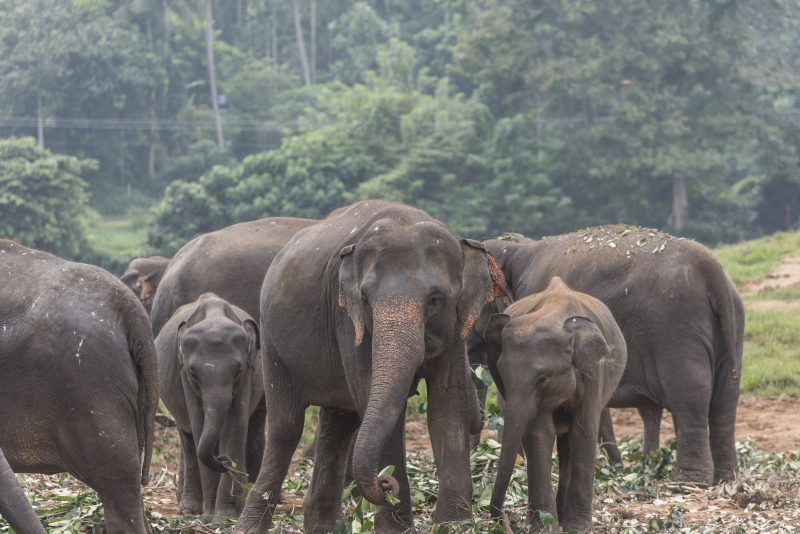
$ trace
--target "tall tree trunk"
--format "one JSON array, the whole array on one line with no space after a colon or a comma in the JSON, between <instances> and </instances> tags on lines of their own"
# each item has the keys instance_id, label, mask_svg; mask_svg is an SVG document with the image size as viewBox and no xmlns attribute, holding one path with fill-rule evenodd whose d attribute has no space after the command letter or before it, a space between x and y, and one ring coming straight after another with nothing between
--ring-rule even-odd
<instances>
[{"instance_id":1,"label":"tall tree trunk","mask_svg":"<svg viewBox=\"0 0 800 534\"><path fill-rule=\"evenodd\" d=\"M155 148L157 140L156 126L155 122L156 118L156 91L152 88L150 98L149 114L150 122L150 129L148 137L149 147L148 171L150 179L154 179L155 169ZM146 14L146 30L149 50L152 54L154 50L151 19L151 12L148 10Z\"/></svg>"},{"instance_id":2,"label":"tall tree trunk","mask_svg":"<svg viewBox=\"0 0 800 534\"><path fill-rule=\"evenodd\" d=\"M39 90L38 96L37 113L38 139L38 143L40 147L44 148L44 130L43 125L42 106L42 102L41 93Z\"/></svg>"},{"instance_id":3,"label":"tall tree trunk","mask_svg":"<svg viewBox=\"0 0 800 534\"><path fill-rule=\"evenodd\" d=\"M673 197L672 210L667 220L667 224L679 230L682 229L687 219L687 214L688 202L687 198L685 178L679 178L677 177L673 179Z\"/></svg>"},{"instance_id":4,"label":"tall tree trunk","mask_svg":"<svg viewBox=\"0 0 800 534\"><path fill-rule=\"evenodd\" d=\"M311 76L311 83L316 84L316 67L317 69L316 60L317 42L316 19L316 0L311 0Z\"/></svg>"},{"instance_id":5,"label":"tall tree trunk","mask_svg":"<svg viewBox=\"0 0 800 534\"><path fill-rule=\"evenodd\" d=\"M307 54L304 42L302 29L299 9L297 0L292 0L293 13L294 23L303 73L305 86L311 86L311 80Z\"/></svg>"},{"instance_id":6,"label":"tall tree trunk","mask_svg":"<svg viewBox=\"0 0 800 534\"><path fill-rule=\"evenodd\" d=\"M270 26L270 19L269 10L265 14L264 24L265 23L264 29L265 31L264 37L265 35L265 54L264 59L272 57L270 46L271 37Z\"/></svg>"},{"instance_id":7,"label":"tall tree trunk","mask_svg":"<svg viewBox=\"0 0 800 534\"><path fill-rule=\"evenodd\" d=\"M214 114L218 144L221 150L225 150L218 100L214 59L213 44L213 21L211 0L206 0L206 40L208 68L212 102Z\"/></svg>"},{"instance_id":8,"label":"tall tree trunk","mask_svg":"<svg viewBox=\"0 0 800 534\"><path fill-rule=\"evenodd\" d=\"M242 0L237 0L237 8L236 29L236 33L234 41L235 45L240 49L242 48L240 44L241 40L242 26Z\"/></svg>"},{"instance_id":9,"label":"tall tree trunk","mask_svg":"<svg viewBox=\"0 0 800 534\"><path fill-rule=\"evenodd\" d=\"M277 13L277 5L273 2L273 7L271 10L271 17L272 23L271 27L272 35L272 54L273 64L277 67L279 60L279 54L277 32L277 26L278 22Z\"/></svg>"}]
</instances>

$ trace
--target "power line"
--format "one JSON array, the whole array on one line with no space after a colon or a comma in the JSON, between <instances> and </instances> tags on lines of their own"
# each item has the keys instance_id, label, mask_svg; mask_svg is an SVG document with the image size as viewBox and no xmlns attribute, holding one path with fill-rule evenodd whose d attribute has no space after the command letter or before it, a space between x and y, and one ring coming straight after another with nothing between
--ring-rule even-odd
<instances>
[{"instance_id":1,"label":"power line","mask_svg":"<svg viewBox=\"0 0 800 534\"><path fill-rule=\"evenodd\" d=\"M136 119L94 119L54 118L44 118L44 128L67 129L96 129L119 130L133 130L186 131L215 130L215 124L213 120L162 120ZM264 131L281 132L286 129L297 129L299 121L286 121L229 119L223 121L224 127L244 131ZM38 127L38 117L22 117L0 116L0 126L21 127Z\"/></svg>"}]
</instances>

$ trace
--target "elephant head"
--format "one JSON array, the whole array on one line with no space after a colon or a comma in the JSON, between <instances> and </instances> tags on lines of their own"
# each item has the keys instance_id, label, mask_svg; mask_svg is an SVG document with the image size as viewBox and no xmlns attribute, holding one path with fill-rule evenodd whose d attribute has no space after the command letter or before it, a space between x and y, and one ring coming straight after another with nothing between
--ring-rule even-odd
<instances>
[{"instance_id":1,"label":"elephant head","mask_svg":"<svg viewBox=\"0 0 800 534\"><path fill-rule=\"evenodd\" d=\"M357 401L363 420L356 440L353 467L354 476L361 493L373 504L387 504L384 492L390 489L397 492L397 482L390 476L378 478L380 454L404 407L416 375L423 363L440 355L448 348L460 343L463 352L464 340L484 304L496 296L505 294L505 284L499 267L479 242L468 240L458 241L444 225L433 219L411 223L385 217L368 225L355 242L341 249L339 272L339 305L345 308L354 328L354 341L357 353L369 355L371 366L371 382L362 385L363 394Z\"/></svg>"},{"instance_id":2,"label":"elephant head","mask_svg":"<svg viewBox=\"0 0 800 534\"><path fill-rule=\"evenodd\" d=\"M517 315L521 301L508 309L510 314L500 313L491 317L486 328L485 336L487 364L501 394L506 400L503 446L499 462L496 483L491 502L492 515L496 516L500 514L520 444L531 422L542 412L551 412L557 407L581 395L584 384L595 377L599 361L610 352L610 347L598 326L586 316L572 314L576 311L566 304L550 302L527 313Z\"/></svg>"},{"instance_id":3,"label":"elephant head","mask_svg":"<svg viewBox=\"0 0 800 534\"><path fill-rule=\"evenodd\" d=\"M233 398L254 368L260 346L258 326L250 317L241 320L227 302L211 294L200 296L203 302L189 319L181 322L177 330L176 347L183 382L195 392L202 402L202 431L197 448L198 457L203 464L216 472L226 472L230 466L231 459L222 453L216 458L214 453Z\"/></svg>"}]
</instances>

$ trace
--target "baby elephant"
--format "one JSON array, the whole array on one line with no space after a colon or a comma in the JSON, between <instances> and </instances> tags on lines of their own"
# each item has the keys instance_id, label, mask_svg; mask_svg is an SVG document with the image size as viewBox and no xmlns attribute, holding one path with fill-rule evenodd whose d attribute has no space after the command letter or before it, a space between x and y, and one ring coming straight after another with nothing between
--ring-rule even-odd
<instances>
[{"instance_id":1,"label":"baby elephant","mask_svg":"<svg viewBox=\"0 0 800 534\"><path fill-rule=\"evenodd\" d=\"M205 509L205 518L238 517L243 505L243 484L256 479L262 460L265 443L264 393L258 327L248 314L211 293L205 293L195 302L179 308L161 331L155 341L159 364L162 400L175 419L180 434L181 450L178 490L178 513L197 515ZM226 474L233 461L236 472Z\"/></svg>"},{"instance_id":2,"label":"baby elephant","mask_svg":"<svg viewBox=\"0 0 800 534\"><path fill-rule=\"evenodd\" d=\"M625 341L610 311L598 300L588 295L570 290L559 277L554 277L545 291L522 299L507 308L506 313L493 315L487 325L485 339L488 366L500 392L506 400L504 439L496 482L491 501L492 517L500 515L519 447L521 441L526 452L529 490L529 517L532 532L539 532L544 528L534 510L545 510L557 518L553 531L592 531L592 500L598 430L601 412L612 395L622 375L627 358ZM550 479L553 442L557 435L559 466L558 494L554 499Z\"/></svg>"}]
</instances>

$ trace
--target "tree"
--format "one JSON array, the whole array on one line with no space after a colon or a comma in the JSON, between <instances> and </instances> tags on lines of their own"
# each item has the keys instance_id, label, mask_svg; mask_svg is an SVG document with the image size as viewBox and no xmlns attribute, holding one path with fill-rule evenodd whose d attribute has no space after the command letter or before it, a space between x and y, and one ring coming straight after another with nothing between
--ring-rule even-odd
<instances>
[{"instance_id":1,"label":"tree","mask_svg":"<svg viewBox=\"0 0 800 534\"><path fill-rule=\"evenodd\" d=\"M87 185L80 177L84 171L96 168L97 162L53 153L39 146L34 138L12 138L0 140L0 236L7 237L29 246L42 249L70 259L74 258L87 248L86 230L89 215Z\"/></svg>"},{"instance_id":2,"label":"tree","mask_svg":"<svg viewBox=\"0 0 800 534\"><path fill-rule=\"evenodd\" d=\"M211 0L205 0L206 8L206 44L208 68L208 75L210 84L212 104L213 108L218 144L221 149L225 149L222 127L221 123L217 90L216 72L214 59L213 40L213 20Z\"/></svg>"},{"instance_id":3,"label":"tree","mask_svg":"<svg viewBox=\"0 0 800 534\"><path fill-rule=\"evenodd\" d=\"M459 71L473 75L480 85L479 94L499 116L511 117L522 109L530 116L542 108L550 146L550 159L562 161L551 177L572 197L584 223L619 222L665 226L712 240L726 239L724 224L709 234L708 200L714 196L716 205L711 211L723 211L731 187L748 174L760 174L758 157L743 158L741 154L761 151L776 126L770 91L751 74L762 58L752 52L761 41L753 30L755 21L773 21L777 28L786 10L746 0L713 2L641 0L561 1L489 0L475 18L476 24L462 33L456 58ZM563 128L569 123L577 125L572 131ZM742 176L742 163L749 169Z\"/></svg>"}]
</instances>

